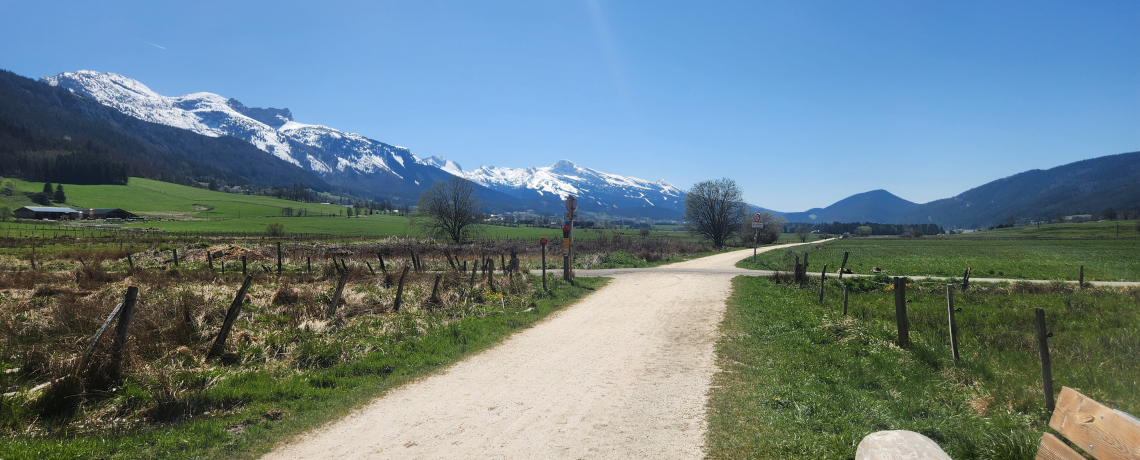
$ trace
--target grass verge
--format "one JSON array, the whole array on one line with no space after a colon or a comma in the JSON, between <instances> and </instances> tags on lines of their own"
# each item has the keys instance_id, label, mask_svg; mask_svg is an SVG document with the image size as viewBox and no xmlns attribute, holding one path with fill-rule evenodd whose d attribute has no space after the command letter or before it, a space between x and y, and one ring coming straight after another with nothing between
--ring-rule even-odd
<instances>
[{"instance_id":1,"label":"grass verge","mask_svg":"<svg viewBox=\"0 0 1140 460\"><path fill-rule=\"evenodd\" d=\"M974 278L1008 278L1013 279L1076 280L1083 264L1086 280L1111 281L1140 281L1140 239L1105 240L984 240L956 237L946 239L856 238L839 240L826 245L812 245L785 251L775 251L760 255L755 263L749 258L737 263L740 268L768 270L790 270L795 255L810 252L810 266L817 270L826 264L833 274L842 262L844 252L850 252L847 268L858 274L870 274L873 266L895 275L922 275L960 278L967 267L972 268Z\"/></svg>"},{"instance_id":2,"label":"grass verge","mask_svg":"<svg viewBox=\"0 0 1140 460\"><path fill-rule=\"evenodd\" d=\"M893 299L886 278L857 280L850 296L849 317L841 315L842 290L836 281L829 282L825 302L818 303L818 283L805 289L779 284L768 278L737 277L717 345L718 371L709 403L708 458L853 458L861 437L878 430L905 429L921 433L936 441L955 459L1032 459L1048 420L1042 397L1032 309L1044 307L1054 337L1050 339L1055 389L1068 385L1109 406L1134 414L1140 411L1140 364L1133 357L1140 353L1138 290L1093 289L1075 292L1070 285L1009 285L972 287L968 294L957 293L961 360L955 365L949 357L944 284L908 284L908 310L913 348L897 348Z\"/></svg>"}]
</instances>

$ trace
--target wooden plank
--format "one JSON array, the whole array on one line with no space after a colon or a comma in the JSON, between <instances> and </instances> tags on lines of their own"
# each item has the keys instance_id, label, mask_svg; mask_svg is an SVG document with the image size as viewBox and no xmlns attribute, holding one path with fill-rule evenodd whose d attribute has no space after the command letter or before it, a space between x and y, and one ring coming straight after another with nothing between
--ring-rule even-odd
<instances>
[{"instance_id":1,"label":"wooden plank","mask_svg":"<svg viewBox=\"0 0 1140 460\"><path fill-rule=\"evenodd\" d=\"M1048 425L1079 447L1099 460L1133 460L1140 459L1140 422L1130 418L1089 398L1070 388L1064 386L1059 396L1056 408Z\"/></svg>"},{"instance_id":2,"label":"wooden plank","mask_svg":"<svg viewBox=\"0 0 1140 460\"><path fill-rule=\"evenodd\" d=\"M1049 433L1044 433L1041 440L1035 460L1085 460L1085 457L1075 451L1058 438Z\"/></svg>"}]
</instances>

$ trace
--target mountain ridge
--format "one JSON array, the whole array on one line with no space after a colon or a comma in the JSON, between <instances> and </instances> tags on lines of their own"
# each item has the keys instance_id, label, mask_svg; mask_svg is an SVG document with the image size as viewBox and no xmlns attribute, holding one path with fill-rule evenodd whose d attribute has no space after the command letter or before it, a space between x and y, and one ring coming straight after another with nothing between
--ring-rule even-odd
<instances>
[{"instance_id":1,"label":"mountain ridge","mask_svg":"<svg viewBox=\"0 0 1140 460\"><path fill-rule=\"evenodd\" d=\"M141 82L118 74L82 70L41 78L43 82L91 99L138 119L188 130L205 136L238 138L281 160L315 173L329 183L394 196L412 203L432 183L454 175L466 178L484 187L488 200L512 208L536 208L545 212L561 208L552 202L553 195L576 193L607 209L663 205L677 212L683 192L662 180L654 182L595 171L564 160L549 167L509 168L482 166L477 171L464 171L455 163L437 156L422 161L408 149L384 143L356 133L344 132L328 126L297 122L289 109L247 107L236 99L206 92L171 97L158 94Z\"/></svg>"}]
</instances>

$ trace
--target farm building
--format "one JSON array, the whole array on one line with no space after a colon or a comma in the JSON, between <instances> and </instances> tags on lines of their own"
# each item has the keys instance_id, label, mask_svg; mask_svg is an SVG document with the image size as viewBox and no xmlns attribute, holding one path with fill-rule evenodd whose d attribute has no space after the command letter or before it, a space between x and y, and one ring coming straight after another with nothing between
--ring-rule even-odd
<instances>
[{"instance_id":1,"label":"farm building","mask_svg":"<svg viewBox=\"0 0 1140 460\"><path fill-rule=\"evenodd\" d=\"M135 219L139 216L119 208L94 208L83 211L82 219Z\"/></svg>"},{"instance_id":2,"label":"farm building","mask_svg":"<svg viewBox=\"0 0 1140 460\"><path fill-rule=\"evenodd\" d=\"M41 220L45 219L52 220L75 220L79 219L81 215L80 211L69 208L57 207L47 207L25 206L14 211L15 217L19 219L30 219Z\"/></svg>"}]
</instances>

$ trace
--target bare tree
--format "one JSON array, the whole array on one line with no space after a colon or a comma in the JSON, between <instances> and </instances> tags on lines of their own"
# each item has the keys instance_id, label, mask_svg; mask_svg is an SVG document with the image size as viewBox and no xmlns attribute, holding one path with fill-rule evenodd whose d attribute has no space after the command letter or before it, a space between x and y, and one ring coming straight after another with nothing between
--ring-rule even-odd
<instances>
[{"instance_id":1,"label":"bare tree","mask_svg":"<svg viewBox=\"0 0 1140 460\"><path fill-rule=\"evenodd\" d=\"M480 212L482 205L477 194L477 189L474 183L459 177L453 177L444 181L438 181L420 195L418 202L418 207L413 218L413 223L432 237L449 240L456 243L471 239L477 234Z\"/></svg>"},{"instance_id":2,"label":"bare tree","mask_svg":"<svg viewBox=\"0 0 1140 460\"><path fill-rule=\"evenodd\" d=\"M806 242L807 238L810 233L809 227L804 225L800 225L795 229L795 233L798 239L802 242Z\"/></svg>"},{"instance_id":3,"label":"bare tree","mask_svg":"<svg viewBox=\"0 0 1140 460\"><path fill-rule=\"evenodd\" d=\"M769 244L777 242L781 233L782 228L785 222L785 218L781 216L777 216L768 211L762 211L760 217L760 221L763 225L762 229L752 227L753 222L751 216L746 216L741 229L742 234L742 238L748 238L750 243L752 235L757 234L757 244Z\"/></svg>"},{"instance_id":4,"label":"bare tree","mask_svg":"<svg viewBox=\"0 0 1140 460\"><path fill-rule=\"evenodd\" d=\"M747 217L747 207L743 200L743 191L732 179L723 178L718 180L703 181L694 185L687 193L685 200L685 208L686 230L711 241L715 247L720 248L740 230L740 222Z\"/></svg>"}]
</instances>

